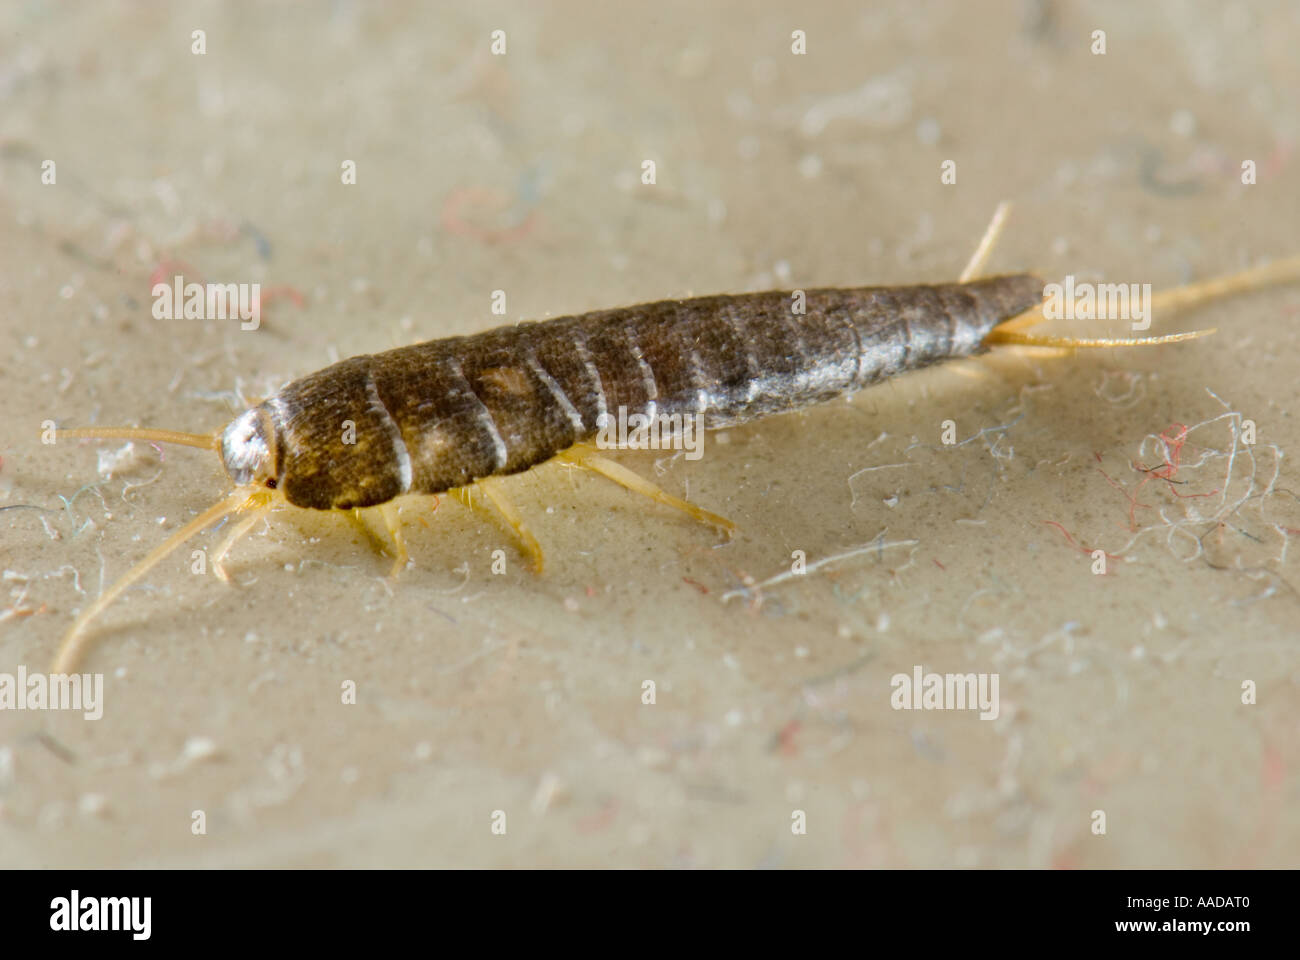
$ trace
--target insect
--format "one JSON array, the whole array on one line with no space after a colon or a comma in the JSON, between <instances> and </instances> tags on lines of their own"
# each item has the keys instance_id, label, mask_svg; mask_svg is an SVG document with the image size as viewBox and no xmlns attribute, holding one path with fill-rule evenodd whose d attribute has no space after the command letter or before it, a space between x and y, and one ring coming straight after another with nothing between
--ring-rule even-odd
<instances>
[{"instance_id":1,"label":"insect","mask_svg":"<svg viewBox=\"0 0 1300 960\"><path fill-rule=\"evenodd\" d=\"M216 451L235 488L228 496L177 530L82 612L61 643L51 672L70 672L85 650L88 624L124 590L192 536L226 515L241 515L213 557L213 570L225 580L224 559L233 544L280 500L300 508L343 511L378 508L394 544L395 574L408 560L393 500L403 495L450 493L476 509L475 488L496 508L539 573L544 553L501 487L502 479L556 458L592 471L730 535L735 527L726 519L679 499L597 452L590 440L619 408L661 417L702 416L705 428L726 427L805 407L934 363L981 353L997 343L1070 348L1168 344L1214 332L1203 331L1130 339L1084 339L1026 334L1042 317L1043 282L1029 273L977 279L1007 211L1003 204L959 282L934 285L821 289L672 300L548 320L431 341L343 361L290 383L212 435L126 427L59 429L58 437L142 439ZM1226 278L1178 288L1153 298L1153 306L1181 307L1296 276L1300 263L1286 261Z\"/></svg>"}]
</instances>

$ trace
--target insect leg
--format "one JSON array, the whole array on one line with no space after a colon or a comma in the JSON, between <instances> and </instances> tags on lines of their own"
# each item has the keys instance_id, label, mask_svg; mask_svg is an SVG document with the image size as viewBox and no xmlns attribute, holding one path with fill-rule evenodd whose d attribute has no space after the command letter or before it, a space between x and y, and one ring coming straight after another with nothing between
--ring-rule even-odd
<instances>
[{"instance_id":1,"label":"insect leg","mask_svg":"<svg viewBox=\"0 0 1300 960\"><path fill-rule=\"evenodd\" d=\"M515 536L519 550L530 559L534 572L540 574L544 569L544 553L539 543L527 527L509 499L502 492L500 478L484 477L475 484L483 491L485 498L495 506L500 515L492 517L499 522L503 518L506 525ZM476 512L489 513L481 505L473 502L472 487L462 487L451 491L459 501Z\"/></svg>"},{"instance_id":2,"label":"insect leg","mask_svg":"<svg viewBox=\"0 0 1300 960\"><path fill-rule=\"evenodd\" d=\"M373 529L362 514L362 508L353 508L343 511L346 517L369 541L375 551L388 553L388 546Z\"/></svg>"},{"instance_id":3,"label":"insect leg","mask_svg":"<svg viewBox=\"0 0 1300 960\"><path fill-rule=\"evenodd\" d=\"M212 568L215 575L224 582L229 583L230 579L224 564L224 558L235 543L251 529L254 524L265 516L272 508L273 496L254 494L239 508L240 512L250 510L249 514L234 527L213 555Z\"/></svg>"},{"instance_id":4,"label":"insect leg","mask_svg":"<svg viewBox=\"0 0 1300 960\"><path fill-rule=\"evenodd\" d=\"M343 511L347 518L369 541L376 552L386 554L393 557L395 561L394 567L390 572L390 576L396 576L405 566L409 559L403 536L394 525L396 518L391 521L386 509L391 504L383 504L377 508L383 519L390 538L386 540L377 532L368 518L368 508L351 508Z\"/></svg>"},{"instance_id":5,"label":"insect leg","mask_svg":"<svg viewBox=\"0 0 1300 960\"><path fill-rule=\"evenodd\" d=\"M578 445L558 454L558 459L602 475L632 491L643 495L659 503L673 507L686 513L694 519L723 533L730 539L736 530L735 524L725 518L702 509L686 501L669 494L656 485L614 461L592 453L589 447Z\"/></svg>"},{"instance_id":6,"label":"insect leg","mask_svg":"<svg viewBox=\"0 0 1300 960\"><path fill-rule=\"evenodd\" d=\"M380 505L379 509L393 543L394 565L389 577L396 577L408 564L409 556L401 529L398 508L390 502Z\"/></svg>"},{"instance_id":7,"label":"insect leg","mask_svg":"<svg viewBox=\"0 0 1300 960\"><path fill-rule=\"evenodd\" d=\"M447 491L451 496L465 507L482 516L490 516L489 512L480 504L473 499L472 492L472 487L459 487Z\"/></svg>"}]
</instances>

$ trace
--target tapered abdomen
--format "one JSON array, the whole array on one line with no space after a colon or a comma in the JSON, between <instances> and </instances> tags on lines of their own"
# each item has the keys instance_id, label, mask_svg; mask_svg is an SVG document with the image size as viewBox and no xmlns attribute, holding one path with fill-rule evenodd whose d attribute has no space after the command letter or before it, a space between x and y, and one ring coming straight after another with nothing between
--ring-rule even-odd
<instances>
[{"instance_id":1,"label":"tapered abdomen","mask_svg":"<svg viewBox=\"0 0 1300 960\"><path fill-rule=\"evenodd\" d=\"M808 290L800 315L794 295L778 292L665 301L495 329L473 336L447 338L347 360L289 384L265 403L277 431L277 481L291 504L320 509L371 506L408 492L434 494L487 476L521 472L598 433L602 415L702 415L707 427L729 426L805 407L936 362L980 352L983 339L995 325L1038 304L1043 282L1026 274L961 284Z\"/></svg>"}]
</instances>

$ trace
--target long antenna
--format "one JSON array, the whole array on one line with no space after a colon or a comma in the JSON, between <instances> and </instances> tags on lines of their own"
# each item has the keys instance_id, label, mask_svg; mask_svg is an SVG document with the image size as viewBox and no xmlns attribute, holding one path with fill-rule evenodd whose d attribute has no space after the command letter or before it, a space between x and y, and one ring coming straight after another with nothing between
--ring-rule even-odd
<instances>
[{"instance_id":1,"label":"long antenna","mask_svg":"<svg viewBox=\"0 0 1300 960\"><path fill-rule=\"evenodd\" d=\"M198 434L169 430L129 427L81 427L56 430L56 440L61 438L116 439L129 439L177 444L216 451L220 449L220 433Z\"/></svg>"},{"instance_id":2,"label":"long antenna","mask_svg":"<svg viewBox=\"0 0 1300 960\"><path fill-rule=\"evenodd\" d=\"M66 674L73 670L82 656L86 642L84 631L88 624L127 588L139 579L166 556L195 534L222 517L262 502L269 491L259 490L250 493L249 488L237 488L227 496L181 528L133 567L87 608L77 619L62 641L51 668L50 674Z\"/></svg>"}]
</instances>

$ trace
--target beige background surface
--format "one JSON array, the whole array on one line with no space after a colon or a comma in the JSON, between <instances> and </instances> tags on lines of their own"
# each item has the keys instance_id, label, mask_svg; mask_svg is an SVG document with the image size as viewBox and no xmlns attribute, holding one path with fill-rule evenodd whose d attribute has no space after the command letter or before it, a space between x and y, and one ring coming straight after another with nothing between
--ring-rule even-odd
<instances>
[{"instance_id":1,"label":"beige background surface","mask_svg":"<svg viewBox=\"0 0 1300 960\"><path fill-rule=\"evenodd\" d=\"M626 452L623 463L741 524L731 544L606 482L548 466L512 483L517 501L548 551L550 572L535 579L499 532L453 503L406 502L402 515L416 566L389 584L389 560L344 519L282 510L235 549L236 588L189 573L189 550L174 556L103 616L87 668L106 673L105 716L0 712L0 864L111 866L1296 866L1300 849L1297 630L1300 596L1297 358L1300 290L1291 286L1156 322L1155 333L1217 325L1217 337L1172 347L1051 357L1013 349L914 375L825 407L709 437L702 461ZM490 292L505 289L511 321L697 293L955 279L999 199L1017 206L990 269L1169 286L1300 252L1296 98L1300 8L1291 3L909 3L891 4L73 4L7 3L0 16L0 507L1 561L0 672L44 668L74 615L146 551L228 489L217 461L197 450L137 448L107 471L122 443L40 445L40 421L217 428L253 397L340 357L492 326ZM227 322L153 320L149 275L177 263L203 278L297 290L273 299L256 333ZM925 670L999 673L1002 716L891 710L890 676ZM1174 483L1141 482L1175 423L1190 426ZM777 583L799 549L817 569ZM1072 542L1113 554L1104 577ZM1257 424L1253 448L1235 442L1243 417ZM507 31L507 55L487 53L493 29ZM1088 53L1092 30L1106 30L1107 54ZM191 30L206 30L207 55L191 55ZM44 159L57 161L57 186L39 183ZM1240 184L1242 160L1257 161L1257 185ZM807 31L808 54L791 55L793 29ZM490 552L501 547L510 569L491 576ZM1107 835L1091 835L1092 810L1107 812ZM340 184L342 161L356 161L358 184ZM191 835L192 811L206 811L207 836ZM645 159L657 161L657 185L639 183ZM794 809L807 812L807 836L791 835ZM507 835L490 833L492 811L507 812ZM951 158L959 180L942 186L939 165ZM356 682L358 704L340 704L343 682ZM949 418L962 444L939 443Z\"/></svg>"}]
</instances>

